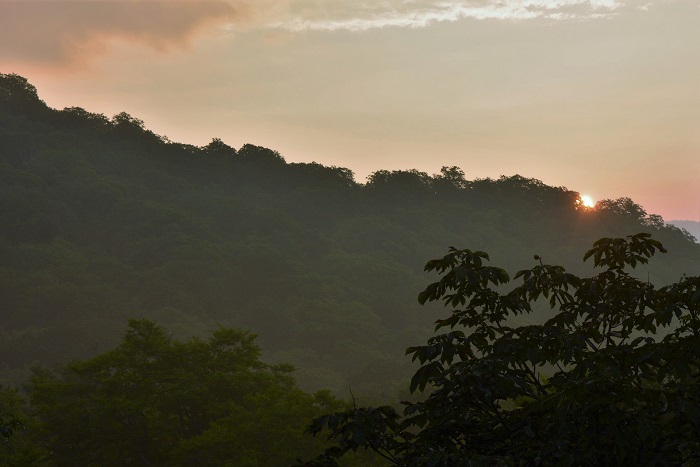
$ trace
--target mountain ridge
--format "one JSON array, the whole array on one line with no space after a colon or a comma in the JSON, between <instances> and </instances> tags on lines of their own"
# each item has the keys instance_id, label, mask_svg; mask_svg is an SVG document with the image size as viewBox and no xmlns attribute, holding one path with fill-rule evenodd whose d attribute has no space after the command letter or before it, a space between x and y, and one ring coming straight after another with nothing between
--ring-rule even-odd
<instances>
[{"instance_id":1,"label":"mountain ridge","mask_svg":"<svg viewBox=\"0 0 700 467\"><path fill-rule=\"evenodd\" d=\"M399 357L405 348L427 336L441 307L420 307L415 299L430 278L422 269L427 260L443 255L450 246L488 251L493 262L511 272L532 266L533 253L580 273L591 270L579 257L598 237L650 232L671 251L638 273L659 283L675 281L680 274L700 272L700 248L683 231L646 212L629 198L601 201L593 211L582 206L577 192L518 175L469 180L459 167L446 167L434 176L415 170L375 172L361 185L349 169L313 163L287 163L279 152L247 143L237 150L216 138L202 147L173 142L148 130L142 121L123 112L110 119L76 107L57 110L46 107L29 81L16 75L0 75L0 270L1 350L9 357L0 378L11 383L32 364L49 364L90 357L115 345L129 317L154 319L178 336L205 335L218 325L241 327L256 332L269 360L294 363L301 387L334 389L378 396L398 389L412 371L410 363Z\"/></svg>"}]
</instances>

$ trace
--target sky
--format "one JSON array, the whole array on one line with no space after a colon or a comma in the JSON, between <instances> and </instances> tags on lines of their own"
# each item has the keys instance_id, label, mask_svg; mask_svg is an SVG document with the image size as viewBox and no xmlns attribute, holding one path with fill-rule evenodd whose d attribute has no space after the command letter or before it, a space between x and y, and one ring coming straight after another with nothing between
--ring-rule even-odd
<instances>
[{"instance_id":1,"label":"sky","mask_svg":"<svg viewBox=\"0 0 700 467\"><path fill-rule=\"evenodd\" d=\"M59 109L76 106L111 116L123 111L144 121L147 128L174 141L202 146L216 137L237 148L248 142L278 150L288 162L316 162L350 168L360 183L375 170L417 169L434 175L443 166L460 166L469 179L518 174L588 195L595 199L627 197L667 220L700 220L700 2L696 0L205 0L162 1L144 0L0 0L0 73L16 73L28 78L48 105Z\"/></svg>"}]
</instances>

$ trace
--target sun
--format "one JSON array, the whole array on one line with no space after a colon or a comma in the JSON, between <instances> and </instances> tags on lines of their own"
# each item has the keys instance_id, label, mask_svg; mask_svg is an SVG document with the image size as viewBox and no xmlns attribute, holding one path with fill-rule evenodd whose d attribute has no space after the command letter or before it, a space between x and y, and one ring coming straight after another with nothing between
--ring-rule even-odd
<instances>
[{"instance_id":1,"label":"sun","mask_svg":"<svg viewBox=\"0 0 700 467\"><path fill-rule=\"evenodd\" d=\"M586 195L581 195L580 198L581 204L585 207L590 208L594 208L596 204L596 203L590 196Z\"/></svg>"}]
</instances>

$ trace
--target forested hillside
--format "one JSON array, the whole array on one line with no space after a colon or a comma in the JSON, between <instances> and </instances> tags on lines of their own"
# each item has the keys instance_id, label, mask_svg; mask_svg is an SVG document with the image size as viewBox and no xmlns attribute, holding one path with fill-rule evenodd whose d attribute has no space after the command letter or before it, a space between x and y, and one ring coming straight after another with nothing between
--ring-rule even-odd
<instances>
[{"instance_id":1,"label":"forested hillside","mask_svg":"<svg viewBox=\"0 0 700 467\"><path fill-rule=\"evenodd\" d=\"M700 241L700 221L680 220L675 220L670 222L671 223L676 226L687 231L696 238L696 241Z\"/></svg>"},{"instance_id":2,"label":"forested hillside","mask_svg":"<svg viewBox=\"0 0 700 467\"><path fill-rule=\"evenodd\" d=\"M204 148L173 142L148 130L142 122L124 112L111 118L79 108L51 109L41 101L35 88L20 76L0 74L0 351L3 356L2 381L15 384L23 381L30 366L88 358L117 346L129 318L150 318L179 338L207 335L219 325L254 331L267 361L293 363L302 388L329 388L346 396L348 384L357 397L381 398L396 392L413 370L402 355L405 347L430 335L436 308L421 307L415 298L431 278L422 271L426 260L442 255L450 245L490 252L494 261L512 271L531 266L534 253L553 264L581 265L580 254L599 237L651 232L670 252L639 273L662 285L700 271L700 247L687 232L664 223L660 216L650 215L628 198L600 201L595 209L584 208L577 192L515 175L470 180L469 168L447 167L434 176L416 171L377 171L361 184L349 169L287 162L278 152L251 144L235 149L216 138Z\"/></svg>"}]
</instances>

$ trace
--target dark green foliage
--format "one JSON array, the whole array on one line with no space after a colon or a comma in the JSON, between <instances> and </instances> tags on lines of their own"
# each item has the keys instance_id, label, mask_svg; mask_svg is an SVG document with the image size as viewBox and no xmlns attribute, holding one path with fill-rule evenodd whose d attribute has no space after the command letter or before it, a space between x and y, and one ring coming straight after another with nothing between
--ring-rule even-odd
<instances>
[{"instance_id":1,"label":"dark green foliage","mask_svg":"<svg viewBox=\"0 0 700 467\"><path fill-rule=\"evenodd\" d=\"M0 442L0 465L8 467L20 467L48 465L48 451L41 445L37 435L39 427L35 419L28 414L28 408L26 402L17 389L7 388L0 388L0 430L3 438Z\"/></svg>"},{"instance_id":2,"label":"dark green foliage","mask_svg":"<svg viewBox=\"0 0 700 467\"><path fill-rule=\"evenodd\" d=\"M0 74L0 107L6 112L17 115L29 114L34 115L48 110L44 102L39 99L36 88L25 78L16 74Z\"/></svg>"},{"instance_id":3,"label":"dark green foliage","mask_svg":"<svg viewBox=\"0 0 700 467\"><path fill-rule=\"evenodd\" d=\"M10 438L15 430L24 426L16 419L14 415L9 413L5 413L4 415L0 416L0 434L6 441Z\"/></svg>"},{"instance_id":4,"label":"dark green foliage","mask_svg":"<svg viewBox=\"0 0 700 467\"><path fill-rule=\"evenodd\" d=\"M260 360L260 349L254 344L254 335L235 329L219 328L206 341L194 338L184 342L171 339L162 328L147 320L132 320L119 347L89 360L76 362L56 371L36 369L29 388L32 411L44 435L37 443L46 447L53 465L169 465L223 466L288 465L297 457L320 446L303 435L304 422L324 411L340 408L342 404L324 391L312 395L297 389L289 373L291 369L288 365L269 366Z\"/></svg>"},{"instance_id":5,"label":"dark green foliage","mask_svg":"<svg viewBox=\"0 0 700 467\"><path fill-rule=\"evenodd\" d=\"M440 301L453 310L449 317L437 321L436 330L450 330L429 339L427 345L408 348L406 353L422 365L411 380L411 390L430 390L425 400L406 404L403 418L389 407L355 409L318 418L309 430L315 434L327 429L337 444L311 465L331 465L347 452L362 448L374 450L396 465L444 466L467 465L697 465L700 461L700 277L683 277L677 282L660 288L631 276L629 271L665 249L660 242L643 233L623 238L602 238L583 256L603 271L586 279L569 273L562 267L545 264L536 256L537 266L517 273L514 278L521 284L506 293L500 285L510 282L505 270L486 265L486 253L452 249L445 257L428 262L425 269L443 275L420 294L419 302ZM513 325L514 318L542 308L551 308L551 317L541 324Z\"/></svg>"},{"instance_id":6,"label":"dark green foliage","mask_svg":"<svg viewBox=\"0 0 700 467\"><path fill-rule=\"evenodd\" d=\"M225 144L221 139L217 138L213 138L211 142L206 146L202 148L204 153L208 156L219 157L231 157L236 155L236 150L233 148Z\"/></svg>"}]
</instances>

